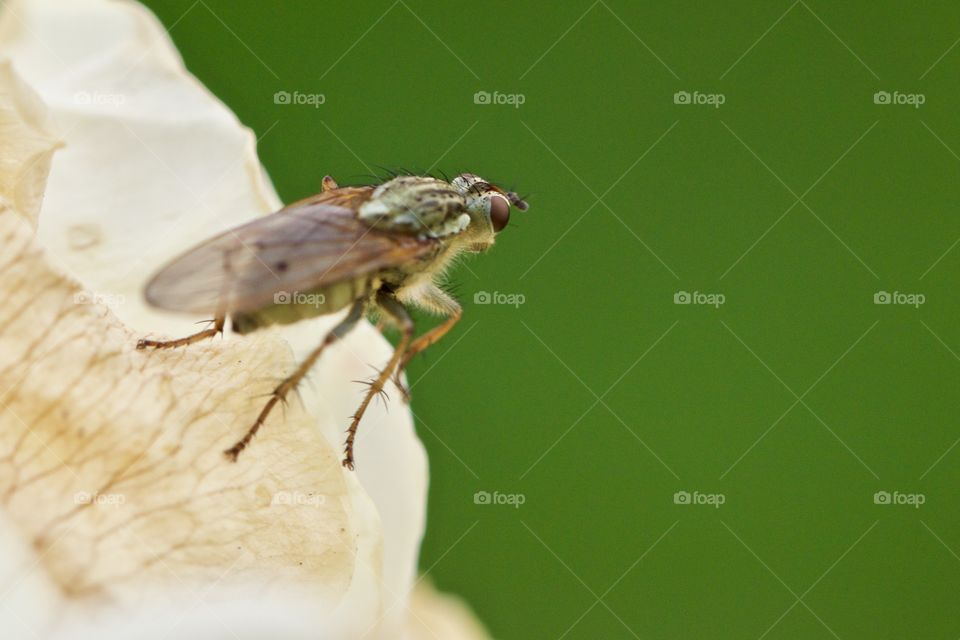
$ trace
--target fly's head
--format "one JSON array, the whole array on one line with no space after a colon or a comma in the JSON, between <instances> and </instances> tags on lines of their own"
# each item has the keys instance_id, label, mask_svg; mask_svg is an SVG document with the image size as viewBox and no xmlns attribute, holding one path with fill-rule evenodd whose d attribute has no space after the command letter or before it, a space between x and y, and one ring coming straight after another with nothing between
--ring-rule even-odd
<instances>
[{"instance_id":1,"label":"fly's head","mask_svg":"<svg viewBox=\"0 0 960 640\"><path fill-rule=\"evenodd\" d=\"M464 243L466 250L474 252L484 252L493 245L496 235L508 225L512 207L525 212L528 207L527 203L514 192L505 191L499 187L472 173L464 173L453 179L450 184L461 194L465 201L467 213L470 217L470 223L458 238Z\"/></svg>"}]
</instances>

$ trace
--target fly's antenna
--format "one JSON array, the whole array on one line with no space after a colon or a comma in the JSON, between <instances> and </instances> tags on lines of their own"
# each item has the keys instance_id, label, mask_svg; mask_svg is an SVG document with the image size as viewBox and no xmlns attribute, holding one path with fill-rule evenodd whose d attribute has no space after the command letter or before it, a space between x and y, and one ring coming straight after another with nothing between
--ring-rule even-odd
<instances>
[{"instance_id":1,"label":"fly's antenna","mask_svg":"<svg viewBox=\"0 0 960 640\"><path fill-rule=\"evenodd\" d=\"M510 191L505 193L506 197L514 207L521 211L527 211L529 207L525 197L520 197L515 191Z\"/></svg>"}]
</instances>

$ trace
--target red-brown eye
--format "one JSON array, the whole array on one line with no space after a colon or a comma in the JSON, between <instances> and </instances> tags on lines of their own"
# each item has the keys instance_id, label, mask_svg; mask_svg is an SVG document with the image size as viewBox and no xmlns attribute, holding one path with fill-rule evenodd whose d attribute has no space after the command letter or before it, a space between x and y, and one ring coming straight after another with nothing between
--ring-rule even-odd
<instances>
[{"instance_id":1,"label":"red-brown eye","mask_svg":"<svg viewBox=\"0 0 960 640\"><path fill-rule=\"evenodd\" d=\"M510 205L506 200L500 197L492 197L490 203L490 216L492 225L495 232L499 232L506 227L509 221L510 213Z\"/></svg>"}]
</instances>

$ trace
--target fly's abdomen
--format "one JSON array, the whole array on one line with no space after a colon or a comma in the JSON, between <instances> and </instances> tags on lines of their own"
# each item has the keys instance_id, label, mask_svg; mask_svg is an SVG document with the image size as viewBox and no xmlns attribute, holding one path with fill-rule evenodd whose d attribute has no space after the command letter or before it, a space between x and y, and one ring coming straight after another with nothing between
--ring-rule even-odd
<instances>
[{"instance_id":1,"label":"fly's abdomen","mask_svg":"<svg viewBox=\"0 0 960 640\"><path fill-rule=\"evenodd\" d=\"M231 318L233 331L240 334L245 334L270 325L279 324L291 324L302 320L336 312L348 306L357 299L369 293L370 279L365 277L335 284L309 291L277 291L274 296L274 304L255 311L232 313Z\"/></svg>"}]
</instances>

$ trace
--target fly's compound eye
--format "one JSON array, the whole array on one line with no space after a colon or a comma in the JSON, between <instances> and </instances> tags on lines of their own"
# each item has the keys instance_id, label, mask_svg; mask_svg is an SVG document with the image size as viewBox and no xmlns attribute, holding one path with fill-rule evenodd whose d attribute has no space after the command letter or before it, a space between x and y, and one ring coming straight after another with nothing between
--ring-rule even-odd
<instances>
[{"instance_id":1,"label":"fly's compound eye","mask_svg":"<svg viewBox=\"0 0 960 640\"><path fill-rule=\"evenodd\" d=\"M490 217L493 228L495 232L499 232L508 225L510 214L510 205L503 197L491 197L490 202Z\"/></svg>"}]
</instances>

